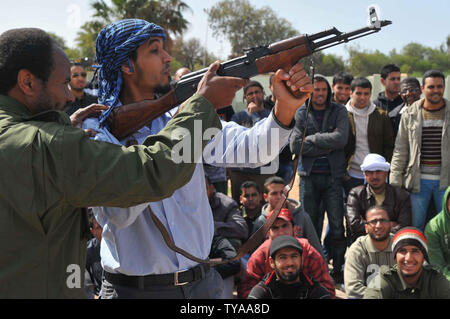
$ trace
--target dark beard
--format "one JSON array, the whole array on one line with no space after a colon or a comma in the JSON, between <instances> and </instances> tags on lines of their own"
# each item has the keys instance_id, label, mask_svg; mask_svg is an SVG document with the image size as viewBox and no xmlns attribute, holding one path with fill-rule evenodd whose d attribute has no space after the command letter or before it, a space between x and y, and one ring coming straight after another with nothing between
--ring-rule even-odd
<instances>
[{"instance_id":1,"label":"dark beard","mask_svg":"<svg viewBox=\"0 0 450 319\"><path fill-rule=\"evenodd\" d=\"M168 93L171 89L172 88L170 84L166 84L168 85L159 85L154 88L154 93L157 98L158 98Z\"/></svg>"},{"instance_id":2,"label":"dark beard","mask_svg":"<svg viewBox=\"0 0 450 319\"><path fill-rule=\"evenodd\" d=\"M380 238L376 238L373 234L369 234L370 238L375 241L380 242L384 241L390 236L390 232L389 231L386 235Z\"/></svg>"},{"instance_id":3,"label":"dark beard","mask_svg":"<svg viewBox=\"0 0 450 319\"><path fill-rule=\"evenodd\" d=\"M281 281L286 283L290 283L294 282L299 278L300 270L299 270L294 273L293 273L286 275L281 274L277 267L275 265L275 271L278 277Z\"/></svg>"},{"instance_id":4,"label":"dark beard","mask_svg":"<svg viewBox=\"0 0 450 319\"><path fill-rule=\"evenodd\" d=\"M38 112L38 113L50 110L62 110L62 107L53 103L52 102L50 96L47 91L47 87L45 82L44 86L38 97L36 99L34 103L34 109L39 111Z\"/></svg>"}]
</instances>

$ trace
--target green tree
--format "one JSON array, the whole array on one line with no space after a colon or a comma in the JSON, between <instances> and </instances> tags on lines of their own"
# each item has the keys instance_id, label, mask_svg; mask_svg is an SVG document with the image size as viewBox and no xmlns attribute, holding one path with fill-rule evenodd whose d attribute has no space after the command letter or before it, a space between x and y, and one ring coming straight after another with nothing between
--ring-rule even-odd
<instances>
[{"instance_id":1,"label":"green tree","mask_svg":"<svg viewBox=\"0 0 450 319\"><path fill-rule=\"evenodd\" d=\"M428 70L435 69L442 71L446 74L450 74L450 55L444 43L438 48L433 48L425 46L419 43L412 42L404 46L399 53L394 49L387 55L377 51L361 51L357 48L353 47L348 50L350 58L347 63L351 72L355 75L360 76L366 76L375 73L379 73L384 64L393 63L399 66L402 72L412 76L419 77ZM446 40L450 39L450 35Z\"/></svg>"},{"instance_id":2,"label":"green tree","mask_svg":"<svg viewBox=\"0 0 450 319\"><path fill-rule=\"evenodd\" d=\"M82 56L81 52L77 49L67 47L66 42L66 40L60 36L52 32L48 32L48 33L60 48L63 49L66 54L70 60L74 60L78 59Z\"/></svg>"},{"instance_id":3,"label":"green tree","mask_svg":"<svg viewBox=\"0 0 450 319\"><path fill-rule=\"evenodd\" d=\"M194 38L184 41L182 37L176 37L173 43L172 52L173 59L172 64L172 68L174 73L179 67L175 68L176 62L178 62L182 65L180 67L186 67L193 71L203 68L209 65L217 59L214 55L208 52L201 44L200 39Z\"/></svg>"},{"instance_id":4,"label":"green tree","mask_svg":"<svg viewBox=\"0 0 450 319\"><path fill-rule=\"evenodd\" d=\"M450 35L448 36L447 37L447 42L446 40L447 49L447 53L450 54Z\"/></svg>"},{"instance_id":5,"label":"green tree","mask_svg":"<svg viewBox=\"0 0 450 319\"><path fill-rule=\"evenodd\" d=\"M204 9L208 16L208 23L212 30L215 37L223 37L228 39L231 45L232 53L230 54L234 57L242 55L244 50L262 45L267 45L277 41L299 34L292 26L290 22L277 16L275 12L269 7L265 7L258 9L247 0L224 0L217 3L209 9Z\"/></svg>"},{"instance_id":6,"label":"green tree","mask_svg":"<svg viewBox=\"0 0 450 319\"><path fill-rule=\"evenodd\" d=\"M366 50L361 51L356 47L351 47L347 49L349 54L349 71L356 77L363 76L367 76L371 75L375 73L379 73L383 66L391 62L390 58L385 54L377 50L373 53Z\"/></svg>"},{"instance_id":7,"label":"green tree","mask_svg":"<svg viewBox=\"0 0 450 319\"><path fill-rule=\"evenodd\" d=\"M107 25L118 20L132 18L137 18L149 21L157 24L164 28L167 36L167 44L170 51L173 36L181 34L187 29L189 23L183 16L183 12L191 9L184 1L178 0L112 0L110 6L103 0L96 0L91 5L94 10L93 20L86 23L82 26L80 31L76 40L83 54L91 58L95 58L95 43L98 33Z\"/></svg>"}]
</instances>

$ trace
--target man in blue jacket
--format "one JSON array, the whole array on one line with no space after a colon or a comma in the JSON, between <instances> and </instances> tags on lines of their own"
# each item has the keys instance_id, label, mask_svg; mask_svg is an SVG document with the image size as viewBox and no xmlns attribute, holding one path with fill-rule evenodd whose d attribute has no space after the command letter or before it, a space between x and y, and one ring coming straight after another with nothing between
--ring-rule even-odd
<instances>
[{"instance_id":1,"label":"man in blue jacket","mask_svg":"<svg viewBox=\"0 0 450 319\"><path fill-rule=\"evenodd\" d=\"M332 275L336 282L342 282L343 275L342 270L346 246L343 222L344 212L342 190L343 192L342 180L346 171L346 165L344 147L347 143L349 123L347 112L344 106L331 101L331 88L325 77L317 74L314 78L314 91L312 97L312 105L307 121L306 118L307 110L305 105L298 109L295 118L296 124L290 142L290 146L293 153L299 153L304 131L306 128L306 137L302 152L301 166L304 182L304 206L306 211L310 216L317 233L320 239L322 228L321 222L323 212L320 208L321 201L323 201L329 222L330 230L324 243L327 247L329 258L333 260L333 268Z\"/></svg>"}]
</instances>

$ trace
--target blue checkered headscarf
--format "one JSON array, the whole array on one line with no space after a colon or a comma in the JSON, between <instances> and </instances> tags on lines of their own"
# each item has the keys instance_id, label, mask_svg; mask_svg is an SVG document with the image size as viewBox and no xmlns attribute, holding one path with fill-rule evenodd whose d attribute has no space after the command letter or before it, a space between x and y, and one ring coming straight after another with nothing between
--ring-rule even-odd
<instances>
[{"instance_id":1,"label":"blue checkered headscarf","mask_svg":"<svg viewBox=\"0 0 450 319\"><path fill-rule=\"evenodd\" d=\"M165 41L166 37L164 31L160 26L140 19L125 19L109 25L102 30L98 36L96 43L96 53L99 70L98 77L99 86L98 95L98 103L110 106L109 110L103 112L100 117L100 123L103 123L109 115L113 108L117 106L120 92L122 85L122 78L121 67L129 58L131 53L144 43L151 37L162 37Z\"/></svg>"}]
</instances>

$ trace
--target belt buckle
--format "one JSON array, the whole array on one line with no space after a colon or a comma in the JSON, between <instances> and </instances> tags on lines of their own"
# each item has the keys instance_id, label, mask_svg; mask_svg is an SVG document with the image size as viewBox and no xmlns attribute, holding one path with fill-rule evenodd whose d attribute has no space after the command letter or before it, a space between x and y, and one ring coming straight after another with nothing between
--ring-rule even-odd
<instances>
[{"instance_id":1,"label":"belt buckle","mask_svg":"<svg viewBox=\"0 0 450 319\"><path fill-rule=\"evenodd\" d=\"M174 285L177 286L182 286L187 284L190 282L184 282L180 283L179 280L179 273L186 272L184 271L179 271L174 273Z\"/></svg>"}]
</instances>

